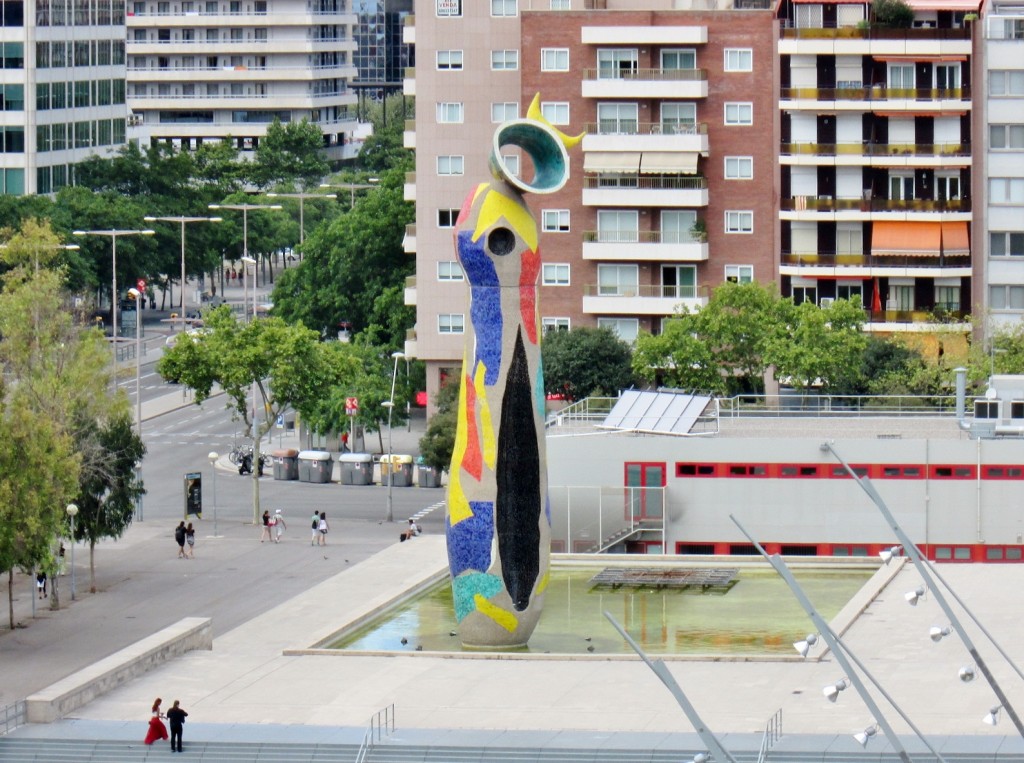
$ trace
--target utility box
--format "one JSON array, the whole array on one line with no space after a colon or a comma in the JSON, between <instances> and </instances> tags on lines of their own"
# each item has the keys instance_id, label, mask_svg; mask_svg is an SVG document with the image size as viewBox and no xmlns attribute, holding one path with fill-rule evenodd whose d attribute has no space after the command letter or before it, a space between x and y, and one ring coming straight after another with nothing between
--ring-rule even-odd
<instances>
[{"instance_id":1,"label":"utility box","mask_svg":"<svg viewBox=\"0 0 1024 763\"><path fill-rule=\"evenodd\" d=\"M340 472L340 484L347 485L373 485L373 462L372 455L365 453L344 453L339 456Z\"/></svg>"},{"instance_id":2,"label":"utility box","mask_svg":"<svg viewBox=\"0 0 1024 763\"><path fill-rule=\"evenodd\" d=\"M437 488L441 487L441 471L435 467L429 466L422 464L417 464L418 486L422 488Z\"/></svg>"},{"instance_id":3,"label":"utility box","mask_svg":"<svg viewBox=\"0 0 1024 763\"><path fill-rule=\"evenodd\" d=\"M273 476L275 480L297 480L299 477L299 472L298 461L299 451L294 449L281 449L272 451L273 467Z\"/></svg>"},{"instance_id":4,"label":"utility box","mask_svg":"<svg viewBox=\"0 0 1024 763\"><path fill-rule=\"evenodd\" d=\"M329 483L333 475L333 463L330 452L324 451L314 451L299 451L298 456L298 478L300 482L321 483Z\"/></svg>"},{"instance_id":5,"label":"utility box","mask_svg":"<svg viewBox=\"0 0 1024 763\"><path fill-rule=\"evenodd\" d=\"M389 479L394 480L390 483L395 487L410 487L413 483L413 459L411 455L390 454L381 456L380 463L381 485L389 485Z\"/></svg>"}]
</instances>

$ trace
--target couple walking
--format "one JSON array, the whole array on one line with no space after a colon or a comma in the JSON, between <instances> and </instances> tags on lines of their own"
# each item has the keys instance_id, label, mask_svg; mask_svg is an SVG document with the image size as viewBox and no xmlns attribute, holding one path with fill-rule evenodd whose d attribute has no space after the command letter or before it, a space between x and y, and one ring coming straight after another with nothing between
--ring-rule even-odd
<instances>
[{"instance_id":1,"label":"couple walking","mask_svg":"<svg viewBox=\"0 0 1024 763\"><path fill-rule=\"evenodd\" d=\"M149 726L144 742L147 745L152 745L156 740L168 740L168 732L162 720L166 718L170 726L170 743L172 752L182 752L182 739L183 725L188 713L181 708L178 700L174 701L171 709L164 714L161 709L162 699L158 697L153 704Z\"/></svg>"},{"instance_id":2,"label":"couple walking","mask_svg":"<svg viewBox=\"0 0 1024 763\"><path fill-rule=\"evenodd\" d=\"M195 531L191 522L187 526L183 520L175 530L175 540L179 547L178 558L194 558Z\"/></svg>"},{"instance_id":3,"label":"couple walking","mask_svg":"<svg viewBox=\"0 0 1024 763\"><path fill-rule=\"evenodd\" d=\"M279 544L283 533L287 528L281 509L277 509L272 517L266 509L262 516L262 529L260 541L262 543L265 539Z\"/></svg>"},{"instance_id":4,"label":"couple walking","mask_svg":"<svg viewBox=\"0 0 1024 763\"><path fill-rule=\"evenodd\" d=\"M329 528L326 518L326 512L314 512L312 516L311 527L312 531L311 540L311 545L322 545L326 546L326 538Z\"/></svg>"}]
</instances>

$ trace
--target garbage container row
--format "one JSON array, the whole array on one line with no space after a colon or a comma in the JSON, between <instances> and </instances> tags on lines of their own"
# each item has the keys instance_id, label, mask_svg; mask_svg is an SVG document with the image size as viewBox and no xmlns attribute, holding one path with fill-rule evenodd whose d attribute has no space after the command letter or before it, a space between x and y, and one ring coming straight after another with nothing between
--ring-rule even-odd
<instances>
[{"instance_id":1,"label":"garbage container row","mask_svg":"<svg viewBox=\"0 0 1024 763\"><path fill-rule=\"evenodd\" d=\"M272 451L274 480L295 480L313 483L330 483L333 475L333 461L330 453L326 451L285 449ZM344 453L339 456L340 472L340 485L374 485L374 471L373 456L365 453ZM387 485L390 478L393 487L409 487L413 485L413 457L409 455L392 454L383 456L380 460L381 485ZM440 471L424 464L422 458L416 460L419 487L435 488L441 486Z\"/></svg>"}]
</instances>

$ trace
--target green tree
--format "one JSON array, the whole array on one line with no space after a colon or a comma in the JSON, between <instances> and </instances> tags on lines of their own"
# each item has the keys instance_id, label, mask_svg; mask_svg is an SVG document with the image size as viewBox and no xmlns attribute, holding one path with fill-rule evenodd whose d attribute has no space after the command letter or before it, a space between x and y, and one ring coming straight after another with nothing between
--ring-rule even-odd
<instances>
[{"instance_id":1,"label":"green tree","mask_svg":"<svg viewBox=\"0 0 1024 763\"><path fill-rule=\"evenodd\" d=\"M331 358L315 333L301 326L288 324L279 318L255 320L242 325L226 305L209 312L206 322L207 334L182 337L157 363L157 372L166 379L174 379L194 392L197 406L209 397L215 384L228 396L230 410L244 423L246 435L253 440L254 464L258 462L261 440L272 428L277 417L288 409L296 409L305 420L337 384L338 372L330 363ZM253 520L257 523L260 512L258 470L253 468ZM255 402L250 397L250 391L255 391Z\"/></svg>"},{"instance_id":2,"label":"green tree","mask_svg":"<svg viewBox=\"0 0 1024 763\"><path fill-rule=\"evenodd\" d=\"M447 472L451 465L457 425L460 374L451 377L444 382L435 396L436 411L428 423L425 433L419 441L420 454L425 465Z\"/></svg>"},{"instance_id":3,"label":"green tree","mask_svg":"<svg viewBox=\"0 0 1024 763\"><path fill-rule=\"evenodd\" d=\"M616 395L621 389L633 386L633 374L631 364L631 347L608 328L579 327L568 331L549 332L544 336L542 344L542 356L545 393L563 395L568 400L573 401L596 395Z\"/></svg>"},{"instance_id":4,"label":"green tree","mask_svg":"<svg viewBox=\"0 0 1024 763\"><path fill-rule=\"evenodd\" d=\"M95 593L95 545L103 538L120 538L131 523L137 501L146 492L137 470L147 449L135 431L131 416L124 411L101 423L90 420L84 428L82 440L88 440L95 462L95 468L82 470L75 502L80 509L75 524L75 539L89 543L90 591Z\"/></svg>"},{"instance_id":5,"label":"green tree","mask_svg":"<svg viewBox=\"0 0 1024 763\"><path fill-rule=\"evenodd\" d=\"M903 0L872 0L872 13L877 24L882 27L907 29L912 26L914 18L914 10Z\"/></svg>"},{"instance_id":6,"label":"green tree","mask_svg":"<svg viewBox=\"0 0 1024 763\"><path fill-rule=\"evenodd\" d=\"M323 148L323 136L319 128L304 118L299 122L290 122L283 125L276 117L257 147L251 175L254 183L261 188L267 188L279 183L294 182L304 189L315 184L328 173L330 168Z\"/></svg>"},{"instance_id":7,"label":"green tree","mask_svg":"<svg viewBox=\"0 0 1024 763\"><path fill-rule=\"evenodd\" d=\"M788 381L794 388L805 389L818 384L824 392L847 388L856 377L867 342L862 330L865 313L859 303L840 298L827 307L821 308L809 300L796 306L789 300L783 300L780 305L784 331L770 337L767 344L765 356L775 367L777 376Z\"/></svg>"},{"instance_id":8,"label":"green tree","mask_svg":"<svg viewBox=\"0 0 1024 763\"><path fill-rule=\"evenodd\" d=\"M644 334L638 337L632 357L632 369L639 378L655 385L725 394L727 390L726 380L716 359L705 340L696 333L696 314L683 313L676 318L665 322L662 333L658 335Z\"/></svg>"}]
</instances>

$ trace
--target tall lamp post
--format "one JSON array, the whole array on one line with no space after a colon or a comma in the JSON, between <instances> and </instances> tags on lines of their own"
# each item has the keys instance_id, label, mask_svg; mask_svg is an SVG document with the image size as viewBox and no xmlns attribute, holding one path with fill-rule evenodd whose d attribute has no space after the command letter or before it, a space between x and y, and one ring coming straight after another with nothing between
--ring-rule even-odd
<instances>
[{"instance_id":1,"label":"tall lamp post","mask_svg":"<svg viewBox=\"0 0 1024 763\"><path fill-rule=\"evenodd\" d=\"M185 242L186 238L185 227L187 223L204 222L220 223L223 219L219 217L171 216L147 216L143 218L147 222L180 222L180 234L181 256L180 260L181 270L181 277L180 286L181 290L180 303L180 308L184 319L185 307L186 273L185 250ZM181 326L184 327L184 321Z\"/></svg>"},{"instance_id":2,"label":"tall lamp post","mask_svg":"<svg viewBox=\"0 0 1024 763\"><path fill-rule=\"evenodd\" d=\"M153 236L155 231L149 229L112 229L108 230L74 230L72 235L81 236L101 236L110 238L112 243L112 289L111 294L113 365L112 381L115 391L117 384L117 260L117 241L119 237L135 235Z\"/></svg>"},{"instance_id":3,"label":"tall lamp post","mask_svg":"<svg viewBox=\"0 0 1024 763\"><path fill-rule=\"evenodd\" d=\"M66 513L71 521L71 579L71 599L75 601L76 595L75 560L75 518L79 510L78 505L71 503L66 506Z\"/></svg>"},{"instance_id":4,"label":"tall lamp post","mask_svg":"<svg viewBox=\"0 0 1024 763\"><path fill-rule=\"evenodd\" d=\"M213 477L213 505L214 523L213 538L221 537L218 534L217 511L217 490L216 463L219 457L218 452L212 451L208 454L208 459L211 464L211 469Z\"/></svg>"},{"instance_id":5,"label":"tall lamp post","mask_svg":"<svg viewBox=\"0 0 1024 763\"><path fill-rule=\"evenodd\" d=\"M334 199L338 198L336 194L311 193L300 192L294 193L280 193L272 192L265 195L269 198L276 198L280 197L289 198L297 198L299 201L300 223L300 247L304 242L304 200L308 198Z\"/></svg>"},{"instance_id":6,"label":"tall lamp post","mask_svg":"<svg viewBox=\"0 0 1024 763\"><path fill-rule=\"evenodd\" d=\"M260 501L259 496L259 481L260 471L259 466L260 454L257 424L258 420L258 396L257 381L254 377L251 388L252 408L251 426L252 430L253 450L252 474L253 478L253 498L254 506L253 523L257 524L259 520ZM253 304L252 321L256 321L256 269L257 261L249 256L244 256L240 259L243 264L243 287L244 289L249 266L253 266L254 280L252 291Z\"/></svg>"},{"instance_id":7,"label":"tall lamp post","mask_svg":"<svg viewBox=\"0 0 1024 763\"><path fill-rule=\"evenodd\" d=\"M406 357L404 353L397 351L391 354L394 361L390 399L381 404L388 409L388 483L386 519L389 523L394 521L393 512L393 495L394 459L392 443L392 425L395 389L396 384L398 361Z\"/></svg>"},{"instance_id":8,"label":"tall lamp post","mask_svg":"<svg viewBox=\"0 0 1024 763\"><path fill-rule=\"evenodd\" d=\"M208 209L215 210L225 209L242 211L243 215L243 260L249 256L248 243L248 223L247 225L248 213L251 210L282 210L282 205L266 205L246 203L238 204L209 204ZM254 272L254 281L255 279L255 270Z\"/></svg>"},{"instance_id":9,"label":"tall lamp post","mask_svg":"<svg viewBox=\"0 0 1024 763\"><path fill-rule=\"evenodd\" d=\"M354 205L354 201L355 191L369 189L377 187L380 178L370 177L367 183L321 183L319 187L325 189L330 189L334 188L343 189L348 189L350 197L350 210Z\"/></svg>"}]
</instances>

